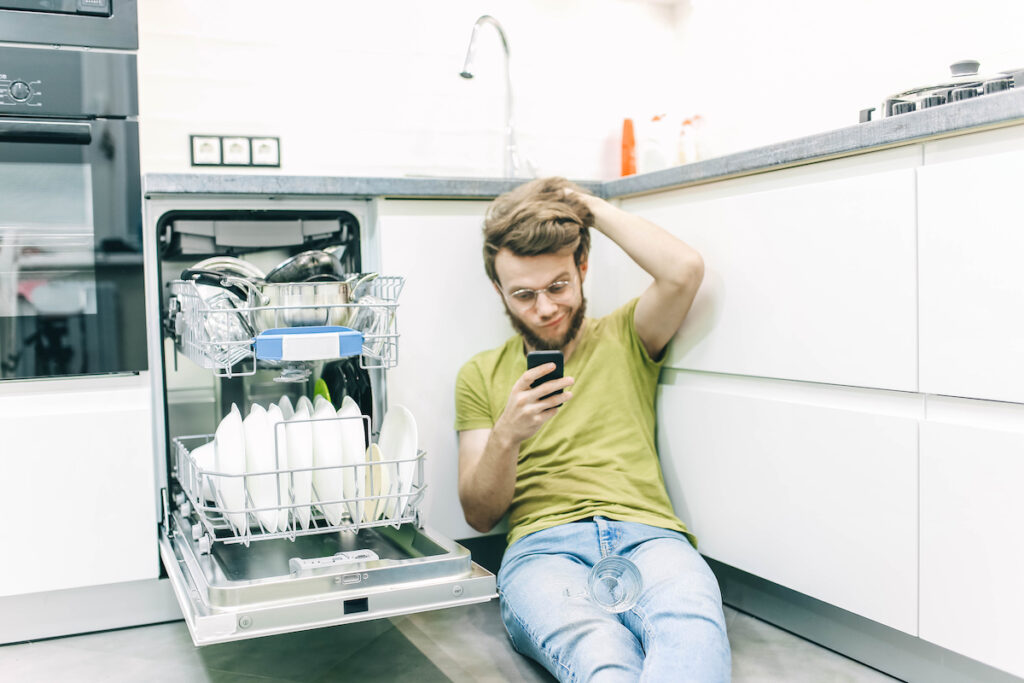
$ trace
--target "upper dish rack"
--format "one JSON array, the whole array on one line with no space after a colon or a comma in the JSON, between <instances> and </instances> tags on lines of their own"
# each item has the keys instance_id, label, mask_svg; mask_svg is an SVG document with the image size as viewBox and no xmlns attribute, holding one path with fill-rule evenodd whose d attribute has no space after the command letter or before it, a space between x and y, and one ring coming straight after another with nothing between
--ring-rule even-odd
<instances>
[{"instance_id":1,"label":"upper dish rack","mask_svg":"<svg viewBox=\"0 0 1024 683\"><path fill-rule=\"evenodd\" d=\"M361 284L357 301L349 302L338 294L339 283L329 282L280 283L273 285L269 295L261 291L259 286L245 279L226 275L221 282L223 288L200 284L193 280L174 280L168 283L169 297L165 327L175 341L176 348L192 361L222 377L254 375L258 367L285 368L281 378L286 379L290 367L306 365L305 361L267 360L258 356L256 342L258 335L268 330L300 331L304 328L326 335L341 327L355 330L362 334L360 368L393 368L398 361L397 301L404 284L404 278L397 276L380 276ZM297 372L297 379L304 379L308 372ZM237 291L245 291L244 299L237 295Z\"/></svg>"},{"instance_id":2,"label":"upper dish rack","mask_svg":"<svg viewBox=\"0 0 1024 683\"><path fill-rule=\"evenodd\" d=\"M179 436L171 441L171 473L181 486L177 508L185 518L193 516L199 521L190 528L202 552L209 552L213 543L249 545L253 541L282 538L291 540L302 536L386 526L396 527L410 522L419 528L419 508L425 492L424 475L425 452L419 450L414 458L316 467L284 468L243 474L229 474L202 467L193 455L196 448L213 441L214 435ZM364 482L355 495L346 496L344 491L318 491L313 472L332 474L341 482ZM278 478L274 499L259 506L253 500L250 484L261 478ZM239 490L235 495L244 495L244 504L227 504L225 491L233 486ZM279 527L271 529L268 520ZM303 484L309 489L302 495Z\"/></svg>"}]
</instances>

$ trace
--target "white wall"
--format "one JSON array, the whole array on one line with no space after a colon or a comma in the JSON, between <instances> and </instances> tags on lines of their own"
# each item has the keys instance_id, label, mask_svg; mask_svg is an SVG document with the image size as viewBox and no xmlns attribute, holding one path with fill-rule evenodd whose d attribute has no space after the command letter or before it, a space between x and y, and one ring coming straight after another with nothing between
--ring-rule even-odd
<instances>
[{"instance_id":1,"label":"white wall","mask_svg":"<svg viewBox=\"0 0 1024 683\"><path fill-rule=\"evenodd\" d=\"M501 174L504 93L501 50L494 30L486 26L479 37L477 77L470 82L459 77L473 21L484 12L496 16L506 28L512 49L520 143L542 173L603 180L619 175L621 119L636 119L639 139L652 114L667 113L670 141L682 117L702 114L707 135L706 154L713 156L855 124L860 109L877 105L889 94L945 79L951 62L970 57L981 61L983 74L1024 66L1024 44L1016 35L1024 20L1024 3L1014 0L918 0L845 2L813 0L517 0L419 2L415 0L272 2L268 0L145 0L140 3L140 91L143 172L188 172L188 133L272 135L282 139L282 169L246 171L295 174L496 176Z\"/></svg>"},{"instance_id":2,"label":"white wall","mask_svg":"<svg viewBox=\"0 0 1024 683\"><path fill-rule=\"evenodd\" d=\"M1020 39L1020 27L1024 21L1024 4L1016 0L978 0L968 3L950 0L861 0L857 2L811 0L683 0L678 25L679 69L670 76L677 99L673 104L685 113L702 113L718 153L725 153L856 124L859 110L876 105L892 94L943 80L949 76L948 64L965 59L980 60L982 74L1024 67L1024 43Z\"/></svg>"},{"instance_id":3,"label":"white wall","mask_svg":"<svg viewBox=\"0 0 1024 683\"><path fill-rule=\"evenodd\" d=\"M282 149L282 169L248 171L286 174L495 176L501 173L504 86L501 47L494 29L484 26L478 39L477 77L469 82L459 77L474 20L485 12L497 17L506 28L512 52L521 145L542 172L578 178L603 178L618 175L619 137L626 104L642 104L663 85L664 73L648 66L668 63L674 51L674 4L647 0L521 0L420 2L416 0L273 2L269 0L142 0L139 9L140 39L139 62L142 172L190 172L188 134L280 136Z\"/></svg>"}]
</instances>

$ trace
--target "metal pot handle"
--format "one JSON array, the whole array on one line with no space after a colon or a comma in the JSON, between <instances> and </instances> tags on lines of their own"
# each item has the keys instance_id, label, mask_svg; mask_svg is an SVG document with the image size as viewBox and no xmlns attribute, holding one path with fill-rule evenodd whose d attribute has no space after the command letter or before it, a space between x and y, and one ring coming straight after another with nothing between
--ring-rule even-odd
<instances>
[{"instance_id":1,"label":"metal pot handle","mask_svg":"<svg viewBox=\"0 0 1024 683\"><path fill-rule=\"evenodd\" d=\"M270 300L268 296L264 294L259 287L248 278L239 277L228 275L224 275L223 281L231 284L240 286L249 293L249 295L256 305L263 306L268 304Z\"/></svg>"}]
</instances>

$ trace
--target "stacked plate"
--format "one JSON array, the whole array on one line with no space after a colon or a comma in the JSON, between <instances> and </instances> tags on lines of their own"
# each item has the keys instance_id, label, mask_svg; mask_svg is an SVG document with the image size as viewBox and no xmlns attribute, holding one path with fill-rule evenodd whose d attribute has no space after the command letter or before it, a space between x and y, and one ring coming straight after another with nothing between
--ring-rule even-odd
<instances>
[{"instance_id":1,"label":"stacked plate","mask_svg":"<svg viewBox=\"0 0 1024 683\"><path fill-rule=\"evenodd\" d=\"M418 438L415 420L406 408L396 405L384 416L378 444L366 445L367 421L352 398L345 397L339 410L320 395L312 401L302 396L294 406L286 395L267 407L254 403L244 419L236 404L221 422L212 441L191 451L198 470L199 494L208 501L212 500L237 536L325 528L313 519L318 511L328 527L397 521L408 515L417 472Z\"/></svg>"}]
</instances>

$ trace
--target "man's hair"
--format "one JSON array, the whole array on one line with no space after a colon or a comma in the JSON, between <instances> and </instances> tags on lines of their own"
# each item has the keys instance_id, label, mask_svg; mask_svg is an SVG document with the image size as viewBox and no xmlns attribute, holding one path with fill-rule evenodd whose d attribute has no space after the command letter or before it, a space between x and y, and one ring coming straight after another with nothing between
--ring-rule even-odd
<instances>
[{"instance_id":1,"label":"man's hair","mask_svg":"<svg viewBox=\"0 0 1024 683\"><path fill-rule=\"evenodd\" d=\"M587 193L580 187L562 177L551 177L530 181L498 197L488 209L483 227L484 239L483 251L485 270L492 281L499 283L495 268L495 256L503 247L518 256L532 256L557 252L575 244L574 260L577 268L587 259L590 243L589 227L593 224L593 215L584 202L577 196L565 193L567 189L579 193Z\"/></svg>"}]
</instances>

